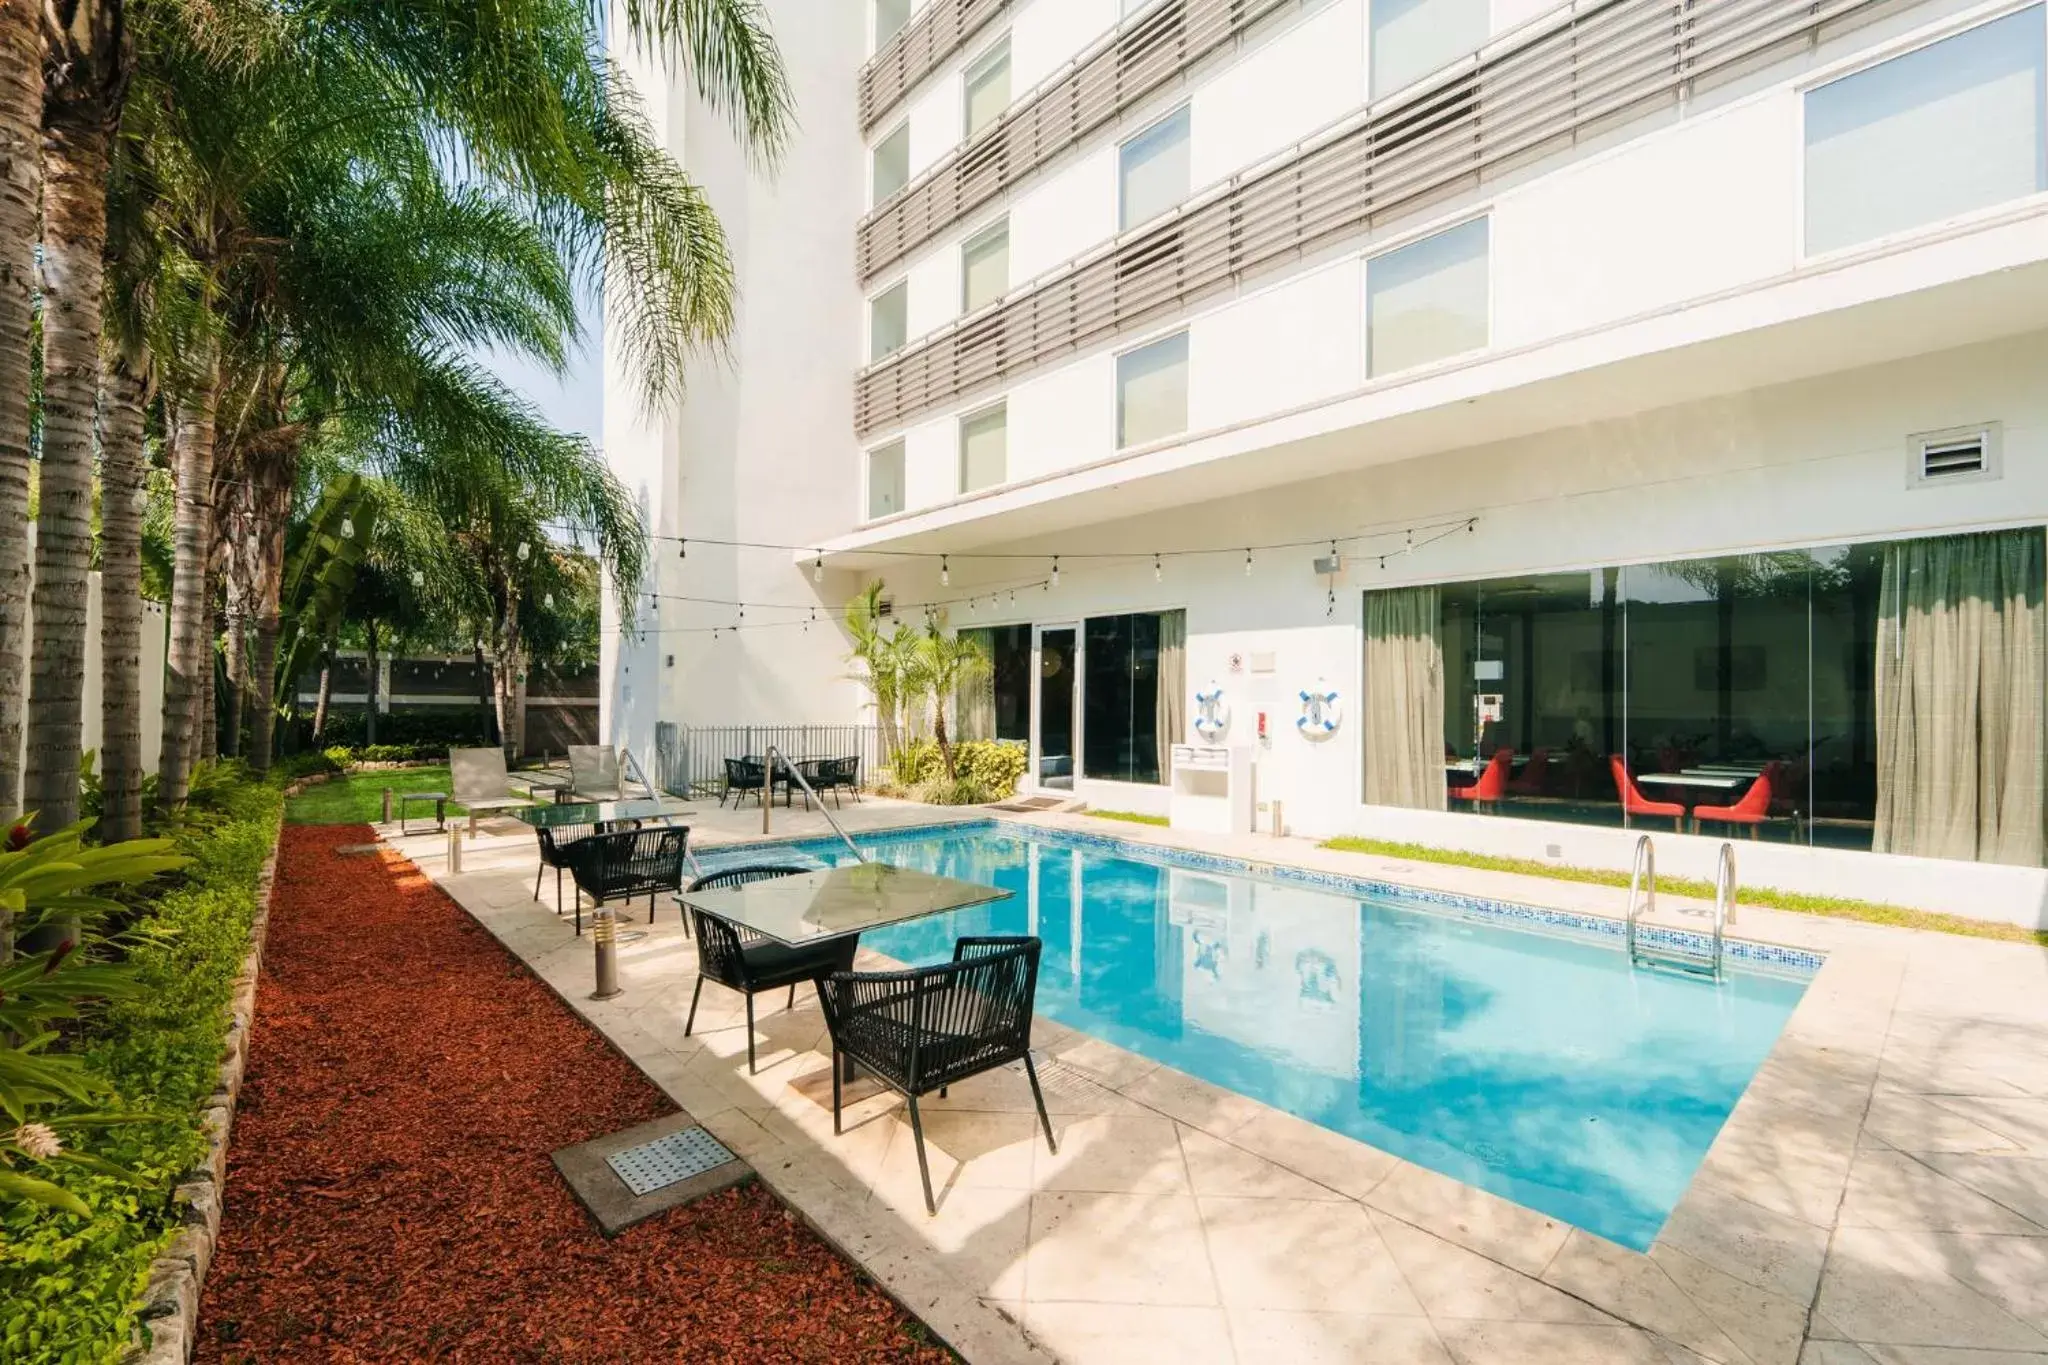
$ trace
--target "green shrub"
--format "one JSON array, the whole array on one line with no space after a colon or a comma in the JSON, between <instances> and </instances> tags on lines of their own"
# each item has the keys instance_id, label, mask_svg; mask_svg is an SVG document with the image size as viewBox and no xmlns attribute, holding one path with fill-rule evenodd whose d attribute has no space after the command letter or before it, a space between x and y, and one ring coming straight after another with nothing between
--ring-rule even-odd
<instances>
[{"instance_id":1,"label":"green shrub","mask_svg":"<svg viewBox=\"0 0 2048 1365\"><path fill-rule=\"evenodd\" d=\"M945 805L976 804L1004 800L1012 794L1028 763L1026 747L1013 741L969 741L953 745L957 782L947 782L943 758L934 739L919 739L902 747L891 769L895 787L905 790L916 800Z\"/></svg>"},{"instance_id":2,"label":"green shrub","mask_svg":"<svg viewBox=\"0 0 2048 1365\"><path fill-rule=\"evenodd\" d=\"M311 776L335 774L343 770L343 765L339 763L327 752L307 752L283 757L274 761L271 771L272 779L287 783Z\"/></svg>"},{"instance_id":3,"label":"green shrub","mask_svg":"<svg viewBox=\"0 0 2048 1365\"><path fill-rule=\"evenodd\" d=\"M494 716L489 708L473 705L426 708L408 707L377 715L376 737L379 744L420 745L440 754L450 747L484 746L492 743ZM359 710L330 712L319 744L361 747L368 742L366 712ZM305 745L313 744L307 723Z\"/></svg>"},{"instance_id":4,"label":"green shrub","mask_svg":"<svg viewBox=\"0 0 2048 1365\"><path fill-rule=\"evenodd\" d=\"M133 902L137 919L124 940L130 970L145 989L97 1010L72 1040L72 1052L110 1085L128 1110L162 1118L108 1128L95 1138L93 1151L144 1180L140 1187L80 1168L65 1168L56 1180L90 1207L89 1218L20 1206L0 1214L0 1358L12 1362L112 1362L126 1348L150 1263L174 1234L182 1217L172 1189L206 1153L199 1108L216 1087L233 990L257 907L256 884L274 840L282 802L278 786L250 781L237 765L205 765L194 777L195 794L174 831L178 850L194 860L182 873L155 882Z\"/></svg>"}]
</instances>

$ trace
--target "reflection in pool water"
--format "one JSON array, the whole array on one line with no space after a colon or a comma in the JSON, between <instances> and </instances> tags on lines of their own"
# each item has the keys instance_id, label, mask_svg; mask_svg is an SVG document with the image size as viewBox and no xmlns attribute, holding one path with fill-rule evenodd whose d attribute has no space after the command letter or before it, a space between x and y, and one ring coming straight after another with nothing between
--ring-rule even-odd
<instances>
[{"instance_id":1,"label":"reflection in pool water","mask_svg":"<svg viewBox=\"0 0 2048 1365\"><path fill-rule=\"evenodd\" d=\"M1038 1004L1044 1016L1641 1250L1647 1248L1804 990L1804 981L1738 970L1721 984L1631 969L1615 944L1511 927L1383 900L1360 901L1309 888L1177 868L980 827L878 843L886 861L1004 886L1014 899L885 930L864 941L906 963L944 960L959 934L1034 932L1044 941Z\"/></svg>"}]
</instances>

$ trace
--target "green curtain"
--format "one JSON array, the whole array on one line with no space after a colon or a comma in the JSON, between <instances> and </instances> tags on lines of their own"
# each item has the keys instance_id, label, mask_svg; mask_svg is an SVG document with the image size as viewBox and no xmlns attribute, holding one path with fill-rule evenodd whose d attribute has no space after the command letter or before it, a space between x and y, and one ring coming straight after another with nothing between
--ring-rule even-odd
<instances>
[{"instance_id":1,"label":"green curtain","mask_svg":"<svg viewBox=\"0 0 2048 1365\"><path fill-rule=\"evenodd\" d=\"M1185 611L1172 611L1159 614L1157 683L1158 695L1155 713L1155 739L1161 784L1172 781L1171 750L1174 745L1184 743L1187 690L1185 651L1186 637Z\"/></svg>"},{"instance_id":2,"label":"green curtain","mask_svg":"<svg viewBox=\"0 0 2048 1365\"><path fill-rule=\"evenodd\" d=\"M992 668L961 686L955 698L955 738L962 741L995 739L995 702ZM984 658L993 659L993 631L987 627L957 631L962 639L971 640L979 646Z\"/></svg>"},{"instance_id":3,"label":"green curtain","mask_svg":"<svg viewBox=\"0 0 2048 1365\"><path fill-rule=\"evenodd\" d=\"M1438 810L1446 808L1443 732L1445 696L1440 628L1440 595L1436 586L1375 591L1366 595L1364 693L1365 803Z\"/></svg>"},{"instance_id":4,"label":"green curtain","mask_svg":"<svg viewBox=\"0 0 2048 1365\"><path fill-rule=\"evenodd\" d=\"M2044 613L2044 537L2039 528L1904 542L1885 547L1876 644L1875 695L1878 777L1875 851L2035 866L2043 862L2044 718L2044 659L2048 659L2048 613Z\"/></svg>"}]
</instances>

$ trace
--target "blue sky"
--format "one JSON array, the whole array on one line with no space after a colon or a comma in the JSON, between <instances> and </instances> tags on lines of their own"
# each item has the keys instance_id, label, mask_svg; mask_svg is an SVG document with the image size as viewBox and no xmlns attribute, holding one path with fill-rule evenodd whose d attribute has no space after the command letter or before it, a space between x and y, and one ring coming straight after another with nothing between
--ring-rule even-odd
<instances>
[{"instance_id":1,"label":"blue sky","mask_svg":"<svg viewBox=\"0 0 2048 1365\"><path fill-rule=\"evenodd\" d=\"M579 301L583 337L560 377L522 356L491 349L479 353L478 359L507 385L536 405L548 422L563 430L584 433L594 444L602 441L602 309L598 300L585 298Z\"/></svg>"}]
</instances>

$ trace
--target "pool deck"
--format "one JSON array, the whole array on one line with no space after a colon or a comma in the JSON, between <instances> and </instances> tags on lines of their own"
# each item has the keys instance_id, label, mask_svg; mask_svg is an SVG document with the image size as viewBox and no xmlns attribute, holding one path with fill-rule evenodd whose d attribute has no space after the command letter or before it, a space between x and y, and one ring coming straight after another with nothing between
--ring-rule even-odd
<instances>
[{"instance_id":1,"label":"pool deck","mask_svg":"<svg viewBox=\"0 0 2048 1365\"><path fill-rule=\"evenodd\" d=\"M1734 934L1828 953L1828 959L1647 1256L1041 1018L1033 1035L1060 1151L1047 1153L1020 1068L970 1080L922 1106L940 1213L927 1217L901 1101L857 1084L843 1136L831 1134L829 1042L814 998L759 997L759 1075L747 1075L740 998L707 988L693 1038L681 1036L695 962L672 903L620 951L623 995L594 1003L590 944L531 895L536 867L532 833L502 818L464 847L464 873L447 876L444 837L380 830L796 1208L971 1361L1346 1361L1558 1365L1715 1361L1733 1365L2048 1365L2048 954L2035 947L1807 917L1745 905ZM1291 838L1205 838L1077 816L1003 816L1049 826L1608 916L1622 914L1620 890L1318 849ZM842 817L855 832L947 819L932 808L868 800ZM691 819L700 846L759 838L760 815L752 808ZM830 833L816 814L775 810L775 836ZM1660 896L1660 922L1699 927L1703 905Z\"/></svg>"}]
</instances>

